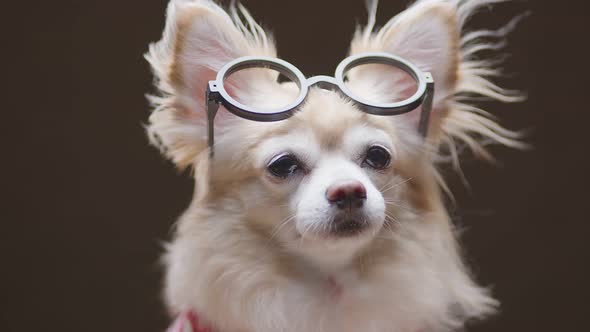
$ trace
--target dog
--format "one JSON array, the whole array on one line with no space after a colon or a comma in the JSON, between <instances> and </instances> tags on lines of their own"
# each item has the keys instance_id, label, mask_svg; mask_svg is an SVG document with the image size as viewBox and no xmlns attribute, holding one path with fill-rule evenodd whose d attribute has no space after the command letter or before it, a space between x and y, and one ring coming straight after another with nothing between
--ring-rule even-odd
<instances>
[{"instance_id":1,"label":"dog","mask_svg":"<svg viewBox=\"0 0 590 332\"><path fill-rule=\"evenodd\" d=\"M180 169L191 168L195 183L193 201L176 223L174 235L163 259L166 268L164 298L171 315L177 319L170 331L262 332L341 331L420 332L461 330L467 321L492 315L499 305L486 287L478 286L463 262L452 223L443 201L447 189L439 172L440 164L450 159L456 166L462 145L489 159L483 143L490 141L514 148L522 147L518 134L501 127L484 111L471 104L469 96L480 95L504 102L520 102L521 95L501 88L488 79L498 72L493 61L478 56L496 49L515 22L498 31L467 31L464 24L478 9L504 0L418 0L379 29L376 25L377 1L368 2L369 24L356 30L349 53L382 52L402 57L433 76L435 89L427 137L421 136L415 128L422 108L395 116L379 116L360 111L358 106L340 92L318 87L310 88L305 101L287 120L267 122L253 121L233 115L222 105L214 121L215 145L208 148L207 85L228 62L244 56L276 57L275 43L241 4L225 10L211 0L171 0L162 39L151 45L146 56L156 79L157 94L150 97L154 109L146 129L151 142ZM377 66L360 66L349 74L348 81L374 98L386 100L403 93L398 76ZM274 104L293 95L293 84L270 82L272 94L257 95L256 85L262 78L243 74L231 78L232 93L244 100Z\"/></svg>"}]
</instances>

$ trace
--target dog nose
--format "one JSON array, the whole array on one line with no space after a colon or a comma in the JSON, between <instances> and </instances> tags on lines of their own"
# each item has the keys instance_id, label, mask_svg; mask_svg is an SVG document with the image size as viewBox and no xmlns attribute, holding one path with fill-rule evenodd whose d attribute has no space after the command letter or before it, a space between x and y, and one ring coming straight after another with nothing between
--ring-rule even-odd
<instances>
[{"instance_id":1,"label":"dog nose","mask_svg":"<svg viewBox=\"0 0 590 332\"><path fill-rule=\"evenodd\" d=\"M344 181L331 185L326 192L326 197L329 202L341 209L349 208L349 209L362 207L367 197L367 193L363 184L358 181Z\"/></svg>"}]
</instances>

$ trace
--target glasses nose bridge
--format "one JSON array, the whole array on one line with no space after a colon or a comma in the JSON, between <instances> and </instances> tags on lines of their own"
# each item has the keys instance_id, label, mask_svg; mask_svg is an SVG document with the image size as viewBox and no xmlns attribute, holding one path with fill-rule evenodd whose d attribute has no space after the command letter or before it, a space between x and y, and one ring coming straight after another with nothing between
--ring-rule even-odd
<instances>
[{"instance_id":1,"label":"glasses nose bridge","mask_svg":"<svg viewBox=\"0 0 590 332\"><path fill-rule=\"evenodd\" d=\"M322 89L336 91L341 91L340 85L336 79L336 78L330 76L322 75L318 75L308 78L306 81L307 86L310 87L316 86Z\"/></svg>"}]
</instances>

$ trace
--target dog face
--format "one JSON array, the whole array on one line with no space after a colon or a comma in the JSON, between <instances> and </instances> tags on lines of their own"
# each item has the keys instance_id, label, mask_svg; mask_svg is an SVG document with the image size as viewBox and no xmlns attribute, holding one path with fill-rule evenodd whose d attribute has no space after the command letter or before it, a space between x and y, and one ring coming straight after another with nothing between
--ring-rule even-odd
<instances>
[{"instance_id":1,"label":"dog face","mask_svg":"<svg viewBox=\"0 0 590 332\"><path fill-rule=\"evenodd\" d=\"M285 207L279 218L272 216L268 224L270 231L289 248L314 258L325 255L336 259L332 250L350 254L375 236L384 225L386 217L386 200L382 191L391 180L396 156L393 136L388 130L359 111L352 105L333 93L318 90L313 92L308 103L300 114L284 125L288 128L282 133L270 136L258 145L254 153L262 186L262 195L280 200L265 205L276 204ZM319 109L323 116L316 116Z\"/></svg>"}]
</instances>

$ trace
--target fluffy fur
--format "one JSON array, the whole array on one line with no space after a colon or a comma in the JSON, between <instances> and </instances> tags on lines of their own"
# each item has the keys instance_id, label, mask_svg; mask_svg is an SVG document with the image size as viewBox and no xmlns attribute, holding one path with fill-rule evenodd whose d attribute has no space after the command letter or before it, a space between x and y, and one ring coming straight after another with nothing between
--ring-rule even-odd
<instances>
[{"instance_id":1,"label":"fluffy fur","mask_svg":"<svg viewBox=\"0 0 590 332\"><path fill-rule=\"evenodd\" d=\"M437 163L446 159L440 151L451 151L451 160L458 166L457 142L462 142L476 153L487 156L483 145L489 141L520 148L516 134L501 127L483 111L470 104L469 96L481 95L505 102L519 101L521 96L496 86L487 79L497 74L494 61L478 59L479 52L498 48L513 23L498 31L465 31L465 23L479 8L503 0L420 0L375 31L376 0L369 3L369 23L356 32L351 45L351 54L378 50L402 56L433 74L436 84L433 117L425 143L415 130L417 110L408 115L385 118L364 114L338 93L312 89L305 105L293 118L275 123L259 123L238 118L221 109L216 122L216 158L208 159L204 94L206 84L226 62L243 55L276 55L274 42L242 6L229 8L229 14L209 0L172 0L169 5L163 39L151 46L147 58L153 68L159 95L150 97L155 109L150 118L148 128L149 139L180 168L193 167L196 185L193 201L179 221L166 255L165 299L171 314L193 309L219 332L331 331L446 331L460 329L467 320L492 314L498 304L485 289L475 284L461 259L450 220L442 202ZM370 231L349 238L335 239L326 235L333 211L323 196L328 186L343 179L353 179L363 184L369 194L362 215ZM240 99L274 104L292 95L292 86L277 83L260 72L233 78L229 84ZM350 80L359 91L372 91L376 98L390 99L403 93L403 79L369 66L351 73ZM298 156L306 170L284 182L273 177L265 170L270 160L285 150ZM391 166L379 172L365 168L358 160L372 143L386 147L394 155ZM274 93L260 96L261 86Z\"/></svg>"}]
</instances>

